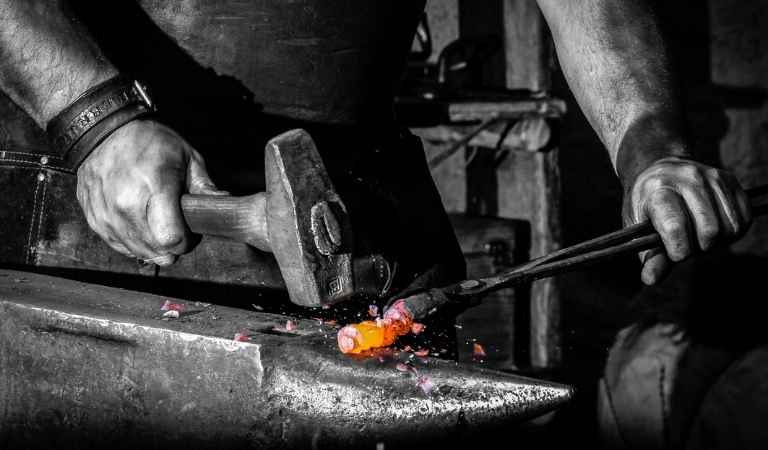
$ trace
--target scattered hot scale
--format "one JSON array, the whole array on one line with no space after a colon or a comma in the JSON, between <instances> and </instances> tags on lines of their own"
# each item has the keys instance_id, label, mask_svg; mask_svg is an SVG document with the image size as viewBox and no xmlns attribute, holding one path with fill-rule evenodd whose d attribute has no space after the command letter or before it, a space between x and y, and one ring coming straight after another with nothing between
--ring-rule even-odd
<instances>
[{"instance_id":1,"label":"scattered hot scale","mask_svg":"<svg viewBox=\"0 0 768 450\"><path fill-rule=\"evenodd\" d=\"M243 329L238 333L236 333L233 339L238 342L246 342L250 340L247 330Z\"/></svg>"},{"instance_id":2,"label":"scattered hot scale","mask_svg":"<svg viewBox=\"0 0 768 450\"><path fill-rule=\"evenodd\" d=\"M186 306L182 304L169 302L171 300L166 300L164 304L161 306L160 310L164 312L161 316L165 319L175 319L179 318L181 314L186 310Z\"/></svg>"}]
</instances>

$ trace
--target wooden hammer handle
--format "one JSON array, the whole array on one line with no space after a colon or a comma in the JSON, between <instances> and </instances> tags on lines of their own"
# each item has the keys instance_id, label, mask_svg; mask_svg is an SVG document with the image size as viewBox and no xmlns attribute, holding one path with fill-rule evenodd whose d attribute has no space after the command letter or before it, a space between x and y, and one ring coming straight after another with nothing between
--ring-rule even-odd
<instances>
[{"instance_id":1,"label":"wooden hammer handle","mask_svg":"<svg viewBox=\"0 0 768 450\"><path fill-rule=\"evenodd\" d=\"M253 195L241 197L185 194L181 199L181 205L184 217L191 230L195 233L213 236L223 237L248 244L261 250L271 252L267 227L266 206L266 194L262 192Z\"/></svg>"}]
</instances>

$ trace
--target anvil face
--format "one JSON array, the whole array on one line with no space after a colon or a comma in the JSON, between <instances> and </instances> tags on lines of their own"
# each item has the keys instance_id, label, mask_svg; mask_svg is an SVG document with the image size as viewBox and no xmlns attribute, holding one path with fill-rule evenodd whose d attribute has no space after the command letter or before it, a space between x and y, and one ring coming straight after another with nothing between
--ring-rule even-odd
<instances>
[{"instance_id":1,"label":"anvil face","mask_svg":"<svg viewBox=\"0 0 768 450\"><path fill-rule=\"evenodd\" d=\"M295 320L296 330L285 330L287 317L201 303L170 300L185 306L179 319L163 318L161 308L168 298L22 272L0 271L0 444L6 447L59 447L63 446L129 448L306 448L369 447L379 442L390 444L424 442L456 433L508 425L549 412L568 401L573 393L569 387L429 358L417 358L412 364L421 377L427 377L435 387L428 393L419 386L414 373L396 371L397 359L351 358L341 354L335 344L336 328L310 320ZM248 334L248 341L233 340L237 333Z\"/></svg>"}]
</instances>

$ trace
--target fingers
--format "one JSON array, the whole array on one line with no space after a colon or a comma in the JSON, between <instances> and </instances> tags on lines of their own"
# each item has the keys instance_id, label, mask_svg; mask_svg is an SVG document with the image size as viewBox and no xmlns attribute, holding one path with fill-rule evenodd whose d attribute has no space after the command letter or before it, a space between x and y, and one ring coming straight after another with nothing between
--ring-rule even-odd
<instances>
[{"instance_id":1,"label":"fingers","mask_svg":"<svg viewBox=\"0 0 768 450\"><path fill-rule=\"evenodd\" d=\"M146 217L153 243L160 256L179 255L186 253L190 248L189 232L183 218L180 203L181 190L170 185L168 188L151 196L146 209Z\"/></svg>"},{"instance_id":2,"label":"fingers","mask_svg":"<svg viewBox=\"0 0 768 450\"><path fill-rule=\"evenodd\" d=\"M78 199L82 208L88 224L91 229L114 250L129 257L136 257L131 251L115 238L116 234L112 229L105 226L105 222L102 220L97 220L95 214L94 210L91 206L90 202L87 197L81 198L80 189L78 189Z\"/></svg>"},{"instance_id":3,"label":"fingers","mask_svg":"<svg viewBox=\"0 0 768 450\"><path fill-rule=\"evenodd\" d=\"M642 265L641 278L642 282L647 285L652 285L657 283L664 278L671 268L672 264L663 249L654 249L642 253L641 256Z\"/></svg>"},{"instance_id":4,"label":"fingers","mask_svg":"<svg viewBox=\"0 0 768 450\"><path fill-rule=\"evenodd\" d=\"M687 206L697 241L697 247L702 250L706 250L710 249L716 240L722 229L721 222L717 209L710 195L709 189L696 189L689 186L681 187L681 194Z\"/></svg>"},{"instance_id":5,"label":"fingers","mask_svg":"<svg viewBox=\"0 0 768 450\"><path fill-rule=\"evenodd\" d=\"M216 195L228 195L228 192L220 190L217 188L209 176L204 162L197 152L194 152L191 158L188 167L187 178L187 188L189 193L193 194Z\"/></svg>"},{"instance_id":6,"label":"fingers","mask_svg":"<svg viewBox=\"0 0 768 450\"><path fill-rule=\"evenodd\" d=\"M741 188L737 181L730 176L719 171L713 171L709 176L709 182L723 226L723 230L724 234L730 237L740 236L748 227L752 220L750 204L746 194Z\"/></svg>"},{"instance_id":7,"label":"fingers","mask_svg":"<svg viewBox=\"0 0 768 450\"><path fill-rule=\"evenodd\" d=\"M662 239L664 250L642 253L643 268L641 276L644 283L652 284L660 281L674 262L682 261L698 251L711 249L715 244L731 240L745 232L752 219L748 199L738 183L730 174L693 161L676 158L666 158L655 163L639 175L632 188L629 203L625 203L624 210L629 222L650 221Z\"/></svg>"},{"instance_id":8,"label":"fingers","mask_svg":"<svg viewBox=\"0 0 768 450\"><path fill-rule=\"evenodd\" d=\"M646 215L662 238L667 254L672 261L678 262L689 256L692 251L687 208L683 200L677 192L669 188L663 188L652 191L646 203Z\"/></svg>"}]
</instances>

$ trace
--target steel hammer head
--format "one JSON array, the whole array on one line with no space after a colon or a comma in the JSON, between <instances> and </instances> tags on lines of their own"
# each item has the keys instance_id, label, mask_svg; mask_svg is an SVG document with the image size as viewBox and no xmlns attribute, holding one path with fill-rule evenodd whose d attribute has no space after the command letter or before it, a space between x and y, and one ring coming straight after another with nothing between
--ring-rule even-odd
<instances>
[{"instance_id":1,"label":"steel hammer head","mask_svg":"<svg viewBox=\"0 0 768 450\"><path fill-rule=\"evenodd\" d=\"M355 292L352 253L353 240L351 227L346 208L333 186L313 140L305 130L297 129L283 133L268 142L265 154L267 232L271 249L277 260L292 302L304 306L318 306L335 303L349 297Z\"/></svg>"}]
</instances>

